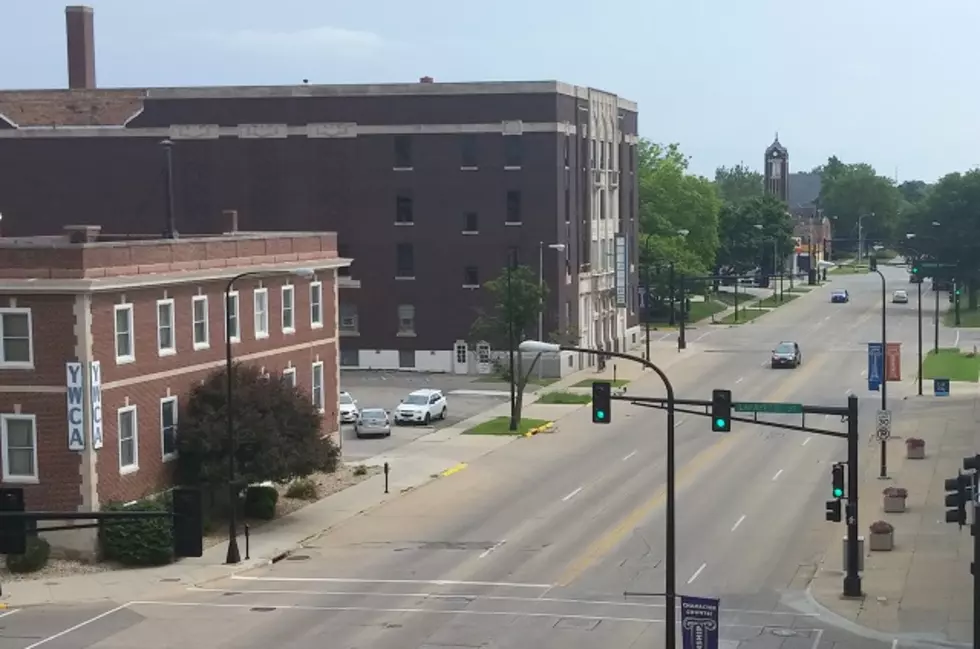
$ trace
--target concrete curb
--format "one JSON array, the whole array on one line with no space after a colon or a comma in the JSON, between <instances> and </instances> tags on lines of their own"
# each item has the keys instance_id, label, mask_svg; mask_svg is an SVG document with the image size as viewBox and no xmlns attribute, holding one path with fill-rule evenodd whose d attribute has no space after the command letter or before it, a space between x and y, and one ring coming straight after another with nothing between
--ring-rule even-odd
<instances>
[{"instance_id":1,"label":"concrete curb","mask_svg":"<svg viewBox=\"0 0 980 649\"><path fill-rule=\"evenodd\" d=\"M553 421L531 429L522 435L527 438L538 434L545 433L551 433L556 431L558 429Z\"/></svg>"}]
</instances>

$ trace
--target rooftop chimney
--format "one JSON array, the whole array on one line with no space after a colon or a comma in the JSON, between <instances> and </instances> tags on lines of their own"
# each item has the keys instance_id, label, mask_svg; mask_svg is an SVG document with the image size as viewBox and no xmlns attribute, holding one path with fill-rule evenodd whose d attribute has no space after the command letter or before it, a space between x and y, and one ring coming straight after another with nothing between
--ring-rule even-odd
<instances>
[{"instance_id":1,"label":"rooftop chimney","mask_svg":"<svg viewBox=\"0 0 980 649\"><path fill-rule=\"evenodd\" d=\"M419 83L427 84L431 84L435 82L434 81L432 77L428 76L424 76L419 79Z\"/></svg>"},{"instance_id":2,"label":"rooftop chimney","mask_svg":"<svg viewBox=\"0 0 980 649\"><path fill-rule=\"evenodd\" d=\"M66 16L67 51L69 82L69 89L92 89L96 88L95 67L94 28L94 15L92 7L82 6L69 6L65 8Z\"/></svg>"}]
</instances>

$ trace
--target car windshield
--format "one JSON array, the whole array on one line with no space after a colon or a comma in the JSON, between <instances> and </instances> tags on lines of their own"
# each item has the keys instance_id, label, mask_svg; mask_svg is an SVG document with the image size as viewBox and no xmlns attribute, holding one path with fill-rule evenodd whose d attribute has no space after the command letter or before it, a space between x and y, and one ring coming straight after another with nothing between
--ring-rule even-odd
<instances>
[{"instance_id":1,"label":"car windshield","mask_svg":"<svg viewBox=\"0 0 980 649\"><path fill-rule=\"evenodd\" d=\"M833 295L838 296L842 296L846 295L846 291L835 291L834 290Z\"/></svg>"},{"instance_id":2,"label":"car windshield","mask_svg":"<svg viewBox=\"0 0 980 649\"><path fill-rule=\"evenodd\" d=\"M428 397L423 395L410 395L405 399L404 403L408 405L426 405L428 402Z\"/></svg>"},{"instance_id":3,"label":"car windshield","mask_svg":"<svg viewBox=\"0 0 980 649\"><path fill-rule=\"evenodd\" d=\"M791 354L795 353L795 349L792 343L781 343L774 349L775 353L782 354Z\"/></svg>"},{"instance_id":4,"label":"car windshield","mask_svg":"<svg viewBox=\"0 0 980 649\"><path fill-rule=\"evenodd\" d=\"M367 419L384 419L387 413L382 409L366 409L361 411L362 418Z\"/></svg>"},{"instance_id":5,"label":"car windshield","mask_svg":"<svg viewBox=\"0 0 980 649\"><path fill-rule=\"evenodd\" d=\"M339 401L340 405L349 405L353 404L353 399L349 394L343 393L340 396Z\"/></svg>"},{"instance_id":6,"label":"car windshield","mask_svg":"<svg viewBox=\"0 0 980 649\"><path fill-rule=\"evenodd\" d=\"M906 291L902 290L897 290L896 292L895 290L895 295L899 296L903 296L906 295Z\"/></svg>"}]
</instances>

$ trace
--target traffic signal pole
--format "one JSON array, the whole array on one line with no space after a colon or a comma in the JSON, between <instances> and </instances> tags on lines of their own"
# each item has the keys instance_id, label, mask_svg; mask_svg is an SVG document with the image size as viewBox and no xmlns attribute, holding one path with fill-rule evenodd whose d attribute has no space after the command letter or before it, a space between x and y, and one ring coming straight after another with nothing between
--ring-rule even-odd
<instances>
[{"instance_id":1,"label":"traffic signal pole","mask_svg":"<svg viewBox=\"0 0 980 649\"><path fill-rule=\"evenodd\" d=\"M847 442L848 454L847 469L848 473L847 496L847 562L843 586L843 593L845 597L860 597L862 593L861 577L858 568L860 559L858 510L859 492L859 464L858 460L859 446L858 415L858 397L852 394L848 398L847 416L848 424Z\"/></svg>"},{"instance_id":2,"label":"traffic signal pole","mask_svg":"<svg viewBox=\"0 0 980 649\"><path fill-rule=\"evenodd\" d=\"M881 342L884 358L882 370L884 375L880 383L881 401L881 411L887 410L887 328L887 289L886 280L882 272L878 269L876 256L872 256L869 261L871 270L877 273L881 280L882 311L881 316ZM883 438L880 442L880 469L879 478L883 479L887 478L887 440Z\"/></svg>"},{"instance_id":3,"label":"traffic signal pole","mask_svg":"<svg viewBox=\"0 0 980 649\"><path fill-rule=\"evenodd\" d=\"M918 341L918 396L923 396L923 343L922 300L922 278L919 276L917 285L918 289L918 325L917 329Z\"/></svg>"}]
</instances>

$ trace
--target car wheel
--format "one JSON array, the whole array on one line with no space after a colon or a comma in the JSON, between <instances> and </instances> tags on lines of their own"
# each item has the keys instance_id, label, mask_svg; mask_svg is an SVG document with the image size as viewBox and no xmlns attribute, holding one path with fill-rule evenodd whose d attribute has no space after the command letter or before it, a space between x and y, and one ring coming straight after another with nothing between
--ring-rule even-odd
<instances>
[{"instance_id":1,"label":"car wheel","mask_svg":"<svg viewBox=\"0 0 980 649\"><path fill-rule=\"evenodd\" d=\"M777 364L776 363L772 363L771 366L772 369L776 369L777 368Z\"/></svg>"},{"instance_id":2,"label":"car wheel","mask_svg":"<svg viewBox=\"0 0 980 649\"><path fill-rule=\"evenodd\" d=\"M431 421L431 417L429 413L426 413L425 417L424 418L423 424L427 426L430 425Z\"/></svg>"},{"instance_id":3,"label":"car wheel","mask_svg":"<svg viewBox=\"0 0 980 649\"><path fill-rule=\"evenodd\" d=\"M447 408L443 408L440 417L441 420L445 420L447 415Z\"/></svg>"},{"instance_id":4,"label":"car wheel","mask_svg":"<svg viewBox=\"0 0 980 649\"><path fill-rule=\"evenodd\" d=\"M391 437L391 433L392 435L390 428L385 432L384 436L387 437Z\"/></svg>"}]
</instances>

